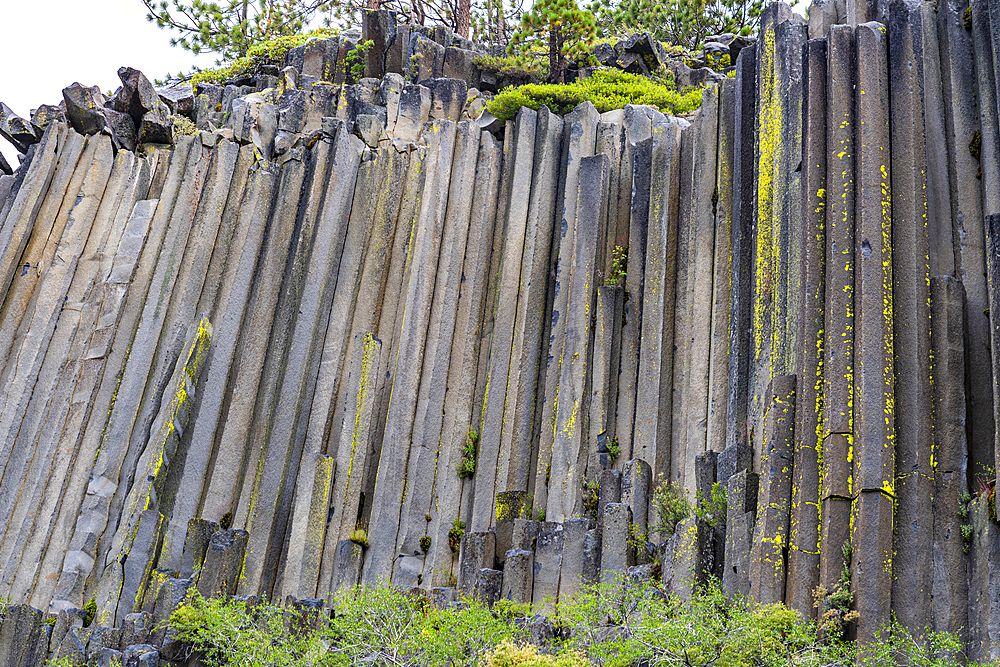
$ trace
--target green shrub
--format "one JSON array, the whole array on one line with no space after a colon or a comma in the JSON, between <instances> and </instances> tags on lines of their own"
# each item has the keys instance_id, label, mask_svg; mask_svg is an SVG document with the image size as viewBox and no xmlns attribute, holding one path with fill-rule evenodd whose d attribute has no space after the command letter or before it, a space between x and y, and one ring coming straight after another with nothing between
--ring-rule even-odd
<instances>
[{"instance_id":1,"label":"green shrub","mask_svg":"<svg viewBox=\"0 0 1000 667\"><path fill-rule=\"evenodd\" d=\"M456 518L453 525L448 534L449 547L453 553L458 553L460 548L462 538L464 538L466 523L460 519Z\"/></svg>"},{"instance_id":2,"label":"green shrub","mask_svg":"<svg viewBox=\"0 0 1000 667\"><path fill-rule=\"evenodd\" d=\"M590 101L600 113L622 108L627 104L646 105L652 106L669 115L675 115L692 111L700 106L701 98L700 90L692 88L679 92L667 84L661 83L642 76L614 70L597 70L589 77L566 84L531 84L504 89L487 104L487 110L501 121L512 120L522 106L537 110L544 105L557 114L566 114L583 102Z\"/></svg>"},{"instance_id":3,"label":"green shrub","mask_svg":"<svg viewBox=\"0 0 1000 667\"><path fill-rule=\"evenodd\" d=\"M518 645L506 642L496 647L487 657L486 667L589 667L590 663L581 655L574 653L568 653L557 656L540 654L535 646L528 644Z\"/></svg>"},{"instance_id":4,"label":"green shrub","mask_svg":"<svg viewBox=\"0 0 1000 667\"><path fill-rule=\"evenodd\" d=\"M350 533L348 537L348 540L357 544L365 548L369 547L369 542L366 528L358 527Z\"/></svg>"},{"instance_id":5,"label":"green shrub","mask_svg":"<svg viewBox=\"0 0 1000 667\"><path fill-rule=\"evenodd\" d=\"M627 275L628 248L616 245L612 253L612 261L610 273L605 279L606 286L624 286ZM617 435L612 439L617 445ZM616 454L611 458L618 458Z\"/></svg>"},{"instance_id":6,"label":"green shrub","mask_svg":"<svg viewBox=\"0 0 1000 667\"><path fill-rule=\"evenodd\" d=\"M243 667L338 667L410 665L424 667L583 667L590 664L606 667L633 667L637 664L732 667L817 667L833 665L952 667L962 666L958 636L929 632L917 639L896 623L884 627L859 650L853 643L825 633L782 604L758 605L748 598L726 599L716 582L697 589L690 599L677 598L655 582L639 584L620 577L600 583L584 585L576 596L560 598L553 621L565 638L541 650L529 646L525 620L534 613L531 605L501 599L492 609L470 599L462 609L434 607L425 595L402 592L383 581L338 592L331 601L335 613L314 618L315 626L299 622L300 612L283 606L218 599L205 600L196 594L173 613L167 624L211 665L239 665Z\"/></svg>"},{"instance_id":7,"label":"green shrub","mask_svg":"<svg viewBox=\"0 0 1000 667\"><path fill-rule=\"evenodd\" d=\"M728 509L726 488L715 482L712 487L709 498L705 498L700 490L696 493L697 503L694 509L694 513L697 518L712 527L724 525L727 519Z\"/></svg>"},{"instance_id":8,"label":"green shrub","mask_svg":"<svg viewBox=\"0 0 1000 667\"><path fill-rule=\"evenodd\" d=\"M652 500L653 509L657 516L657 521L651 528L651 532L660 533L667 537L672 536L679 522L691 516L692 510L690 501L686 498L686 491L679 483L665 480L661 473L657 486L653 489Z\"/></svg>"},{"instance_id":9,"label":"green shrub","mask_svg":"<svg viewBox=\"0 0 1000 667\"><path fill-rule=\"evenodd\" d=\"M458 466L457 473L460 478L470 478L474 476L476 465L477 448L479 436L475 429L468 427L466 440L463 445L462 458Z\"/></svg>"}]
</instances>

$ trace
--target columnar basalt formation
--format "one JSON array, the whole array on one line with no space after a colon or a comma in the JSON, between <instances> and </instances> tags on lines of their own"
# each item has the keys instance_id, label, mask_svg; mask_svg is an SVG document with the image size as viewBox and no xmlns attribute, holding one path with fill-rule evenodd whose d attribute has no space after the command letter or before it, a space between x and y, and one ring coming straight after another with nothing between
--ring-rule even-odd
<instances>
[{"instance_id":1,"label":"columnar basalt formation","mask_svg":"<svg viewBox=\"0 0 1000 667\"><path fill-rule=\"evenodd\" d=\"M741 49L729 76L703 87L701 110L679 119L640 105L602 113L587 102L565 115L525 108L505 125L485 115L472 48L448 33L400 25L385 11L366 16L367 78L356 80L340 64L356 38L321 39L291 51L282 69L228 84L156 90L136 70L121 69L123 88L111 99L76 83L27 122L0 107L0 132L24 153L21 166L0 178L0 516L0 594L13 600L0 625L0 663L24 665L59 651L92 654L128 646L121 634L143 639L193 588L204 594L329 600L340 589L378 580L492 601L502 596L545 605L574 594L587 582L658 575L680 593L715 575L728 595L745 594L814 616L813 592L850 577L862 641L893 615L908 629L960 632L973 659L1000 658L1000 554L992 488L997 465L1000 368L991 350L1000 344L1000 109L996 106L1000 28L986 3L894 1L871 6L817 5L808 24L780 2L766 9L756 42ZM651 493L665 481L707 498L715 482L728 491L727 516L715 525L691 517L662 535ZM171 136L168 114L186 115L198 129L192 136ZM93 599L97 621L84 629L78 611ZM419 73L404 65L421 53Z\"/></svg>"}]
</instances>

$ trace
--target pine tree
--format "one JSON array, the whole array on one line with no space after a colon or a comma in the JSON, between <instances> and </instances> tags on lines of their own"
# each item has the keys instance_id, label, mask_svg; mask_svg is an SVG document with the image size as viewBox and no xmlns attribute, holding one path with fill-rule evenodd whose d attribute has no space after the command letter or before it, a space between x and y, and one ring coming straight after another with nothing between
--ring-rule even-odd
<instances>
[{"instance_id":1,"label":"pine tree","mask_svg":"<svg viewBox=\"0 0 1000 667\"><path fill-rule=\"evenodd\" d=\"M508 54L515 56L525 68L534 60L548 56L549 83L564 83L566 68L570 62L590 62L592 58L590 51L597 39L596 18L590 10L579 6L575 0L536 0L531 10L521 15L520 29L514 34L508 47Z\"/></svg>"},{"instance_id":2,"label":"pine tree","mask_svg":"<svg viewBox=\"0 0 1000 667\"><path fill-rule=\"evenodd\" d=\"M325 0L226 0L221 3L193 0L188 5L182 0L142 0L147 9L147 20L156 23L158 27L175 30L181 35L170 39L170 43L195 53L212 52L219 54L221 60L229 61L245 56L253 45L279 36L301 33L309 21L319 12L330 11L331 4Z\"/></svg>"}]
</instances>

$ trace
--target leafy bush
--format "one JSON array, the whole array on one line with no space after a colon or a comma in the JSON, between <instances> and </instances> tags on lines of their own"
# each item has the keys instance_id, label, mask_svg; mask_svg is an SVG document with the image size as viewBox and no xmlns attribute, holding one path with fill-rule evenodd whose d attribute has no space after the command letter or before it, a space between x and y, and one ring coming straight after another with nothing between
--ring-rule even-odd
<instances>
[{"instance_id":1,"label":"leafy bush","mask_svg":"<svg viewBox=\"0 0 1000 667\"><path fill-rule=\"evenodd\" d=\"M613 251L612 256L611 270L605 280L606 286L624 286L627 275L627 270L628 248L616 245ZM617 435L612 439L617 445ZM618 458L616 454L611 458Z\"/></svg>"},{"instance_id":2,"label":"leafy bush","mask_svg":"<svg viewBox=\"0 0 1000 667\"><path fill-rule=\"evenodd\" d=\"M690 517L692 512L691 504L686 495L686 491L679 483L665 480L661 473L657 486L653 489L652 500L653 509L657 516L657 521L651 528L651 532L661 533L667 537L673 536L677 524L684 519Z\"/></svg>"},{"instance_id":3,"label":"leafy bush","mask_svg":"<svg viewBox=\"0 0 1000 667\"><path fill-rule=\"evenodd\" d=\"M701 491L697 491L697 504L694 509L694 513L697 519L703 521L713 528L725 524L728 517L727 489L717 482L712 487L709 498L705 498Z\"/></svg>"},{"instance_id":4,"label":"leafy bush","mask_svg":"<svg viewBox=\"0 0 1000 667\"><path fill-rule=\"evenodd\" d=\"M369 547L369 542L366 529L362 527L358 527L349 534L348 540L357 544L365 548Z\"/></svg>"},{"instance_id":5,"label":"leafy bush","mask_svg":"<svg viewBox=\"0 0 1000 667\"><path fill-rule=\"evenodd\" d=\"M192 598L172 614L168 624L212 665L324 667L372 666L469 667L633 667L639 664L676 666L759 667L818 667L830 665L957 667L963 664L957 636L930 632L917 639L896 623L883 628L859 650L854 643L824 633L782 604L758 605L748 598L727 599L714 582L696 591L690 599L679 599L655 583L638 584L621 578L585 586L571 599L560 599L553 621L564 638L541 650L528 645L525 619L533 614L532 606L501 599L491 610L470 599L463 609L438 609L423 595L403 592L384 582L339 592L333 599L334 614L306 619L299 611L278 605L255 604L234 600Z\"/></svg>"},{"instance_id":6,"label":"leafy bush","mask_svg":"<svg viewBox=\"0 0 1000 667\"><path fill-rule=\"evenodd\" d=\"M623 107L627 104L646 105L655 107L665 114L675 115L691 111L699 107L701 102L701 90L692 88L679 92L667 84L657 82L645 77L616 70L597 70L589 77L566 84L532 84L504 89L487 105L487 110L501 121L512 120L522 106L537 110L543 105L559 115L568 113L581 103L590 101L600 113Z\"/></svg>"}]
</instances>

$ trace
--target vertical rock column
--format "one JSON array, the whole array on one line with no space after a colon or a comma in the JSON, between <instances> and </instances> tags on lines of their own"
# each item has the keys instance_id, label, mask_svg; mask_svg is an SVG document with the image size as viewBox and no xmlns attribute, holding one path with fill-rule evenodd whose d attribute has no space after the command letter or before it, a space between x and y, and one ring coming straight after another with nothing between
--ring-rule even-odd
<instances>
[{"instance_id":1,"label":"vertical rock column","mask_svg":"<svg viewBox=\"0 0 1000 667\"><path fill-rule=\"evenodd\" d=\"M553 223L557 237L553 238L550 259L552 263L546 313L551 313L547 339L542 342L546 356L541 360L545 375L544 392L540 414L538 456L535 473L534 490L535 505L542 508L546 507L554 438L557 397L566 327L566 311L569 294L568 286L572 254L575 241L575 227L572 223L576 218L577 191L581 158L594 155L598 114L592 103L585 101L564 117L562 147L560 159L561 201L557 202Z\"/></svg>"},{"instance_id":2,"label":"vertical rock column","mask_svg":"<svg viewBox=\"0 0 1000 667\"><path fill-rule=\"evenodd\" d=\"M507 201L501 200L501 205L506 212L504 222L505 232L493 329L490 345L489 366L481 420L479 449L475 474L475 486L469 529L477 532L485 530L493 524L493 504L500 473L502 432L506 425L505 407L512 348L514 341L514 328L525 238L534 158L537 115L532 109L522 108L518 114L512 141L510 189L504 192Z\"/></svg>"},{"instance_id":3,"label":"vertical rock column","mask_svg":"<svg viewBox=\"0 0 1000 667\"><path fill-rule=\"evenodd\" d=\"M729 336L731 315L732 263L732 227L734 219L733 206L735 202L733 187L735 146L736 82L728 79L721 84L719 91L718 151L716 182L715 225L712 309L708 377L708 398L706 420L706 451L721 452L727 445L727 416L729 368Z\"/></svg>"},{"instance_id":4,"label":"vertical rock column","mask_svg":"<svg viewBox=\"0 0 1000 667\"><path fill-rule=\"evenodd\" d=\"M878 629L890 620L894 568L893 531L895 428L893 353L893 218L890 178L888 34L884 25L872 22L858 26L856 34L857 51L856 118L864 120L856 126L857 169L856 174L855 298L855 354L853 469L855 496L852 507L851 538L853 552L851 576L856 608L859 613L858 638L863 643L871 640Z\"/></svg>"},{"instance_id":5,"label":"vertical rock column","mask_svg":"<svg viewBox=\"0 0 1000 667\"><path fill-rule=\"evenodd\" d=\"M596 295L598 241L602 238L606 203L609 163L607 156L600 154L581 160L576 218L573 223L575 240L570 273L566 336L564 345L551 472L546 511L549 520L561 521L578 513L582 508L582 487L586 463L586 428L592 379L589 364L594 335L591 316Z\"/></svg>"},{"instance_id":6,"label":"vertical rock column","mask_svg":"<svg viewBox=\"0 0 1000 667\"><path fill-rule=\"evenodd\" d=\"M896 437L895 494L898 499L895 544L896 553L892 605L901 623L913 633L931 625L932 563L932 515L933 475L931 467L933 439L932 404L931 314L930 307L931 253L944 249L932 249L930 236L940 221L930 218L929 147L930 138L925 131L925 117L934 111L926 106L927 97L932 94L931 81L925 74L930 61L926 52L929 42L936 41L936 28L917 3L899 0L892 4L889 26L891 109L893 148L892 189L893 295L896 308L893 326L894 372L898 382L895 394Z\"/></svg>"},{"instance_id":7,"label":"vertical rock column","mask_svg":"<svg viewBox=\"0 0 1000 667\"><path fill-rule=\"evenodd\" d=\"M968 547L963 534L963 524L970 523L959 514L966 502L961 498L968 490L967 469L968 450L966 436L966 385L964 309L965 304L963 283L949 276L935 276L931 282L932 310L932 350L934 362L934 460L933 535L932 539L934 570L933 574L932 605L935 628L939 631L959 633L965 641L969 619L969 603L966 551Z\"/></svg>"},{"instance_id":8,"label":"vertical rock column","mask_svg":"<svg viewBox=\"0 0 1000 667\"><path fill-rule=\"evenodd\" d=\"M751 317L752 354L749 367L749 401L748 416L753 442L763 442L764 413L767 409L769 384L775 373L773 363L774 323L781 315L774 310L781 306L775 301L781 278L777 273L777 261L780 251L780 238L775 236L774 215L776 152L783 139L784 110L775 77L775 61L777 53L777 25L791 16L790 8L785 3L775 3L767 8L761 16L756 53L756 87L757 105L756 128L758 139L755 156L755 185L753 271L753 301Z\"/></svg>"},{"instance_id":9,"label":"vertical rock column","mask_svg":"<svg viewBox=\"0 0 1000 667\"><path fill-rule=\"evenodd\" d=\"M785 558L788 542L790 501L791 497L796 399L796 378L792 374L774 378L770 392L771 398L765 418L765 450L762 454L761 472L757 505L757 517L750 554L750 594L758 603L765 604L784 601L786 566Z\"/></svg>"},{"instance_id":10,"label":"vertical rock column","mask_svg":"<svg viewBox=\"0 0 1000 667\"><path fill-rule=\"evenodd\" d=\"M673 122L667 122L653 127L651 155L651 179L641 333L633 451L633 457L649 462L653 469L654 484L660 475L670 476L671 396L673 361L673 333L675 278L677 271L677 245L679 182L679 160L681 127Z\"/></svg>"},{"instance_id":11,"label":"vertical rock column","mask_svg":"<svg viewBox=\"0 0 1000 667\"><path fill-rule=\"evenodd\" d=\"M736 62L732 184L733 218L731 233L730 300L728 359L728 391L726 413L726 449L734 453L737 447L750 447L747 421L749 370L749 362L751 351L752 247L754 184L753 174L755 137L754 126L757 98L754 85L755 77L755 45L741 50Z\"/></svg>"},{"instance_id":12,"label":"vertical rock column","mask_svg":"<svg viewBox=\"0 0 1000 667\"><path fill-rule=\"evenodd\" d=\"M803 70L803 135L800 258L801 264L799 341L802 347L798 370L792 502L786 600L790 606L807 618L816 613L811 593L819 583L821 466L822 459L823 379L826 249L826 40L818 39L807 42Z\"/></svg>"},{"instance_id":13,"label":"vertical rock column","mask_svg":"<svg viewBox=\"0 0 1000 667\"><path fill-rule=\"evenodd\" d=\"M687 308L687 348L686 380L682 405L683 429L674 446L674 460L682 463L681 481L690 491L695 488L695 458L706 450L709 391L709 380L714 282L716 230L715 209L718 192L717 177L720 90L718 86L710 86L702 91L701 111L693 128L692 187L689 204L690 216L688 255L689 270Z\"/></svg>"},{"instance_id":14,"label":"vertical rock column","mask_svg":"<svg viewBox=\"0 0 1000 667\"><path fill-rule=\"evenodd\" d=\"M831 590L839 579L843 564L842 547L849 539L850 506L852 493L849 454L852 424L854 329L854 180L855 176L854 107L854 31L846 26L833 26L827 38L826 187L826 289L825 336L823 368L823 427L820 583Z\"/></svg>"},{"instance_id":15,"label":"vertical rock column","mask_svg":"<svg viewBox=\"0 0 1000 667\"><path fill-rule=\"evenodd\" d=\"M438 120L429 125L427 134L429 142L427 172L419 216L416 221L411 249L413 254L409 280L403 300L405 305L400 338L392 373L393 383L375 486L369 531L375 538L366 554L363 581L370 582L391 572L396 560L396 535L400 520L400 501L407 482L406 455L412 441L412 429L435 281L429 278L437 267L448 199L447 195L456 139L456 125L452 122Z\"/></svg>"},{"instance_id":16,"label":"vertical rock column","mask_svg":"<svg viewBox=\"0 0 1000 667\"><path fill-rule=\"evenodd\" d=\"M800 255L801 216L801 167L803 134L802 119L802 84L803 52L808 28L800 17L793 15L789 20L780 22L775 27L774 88L774 113L778 137L774 150L774 167L771 208L773 241L777 249L774 258L774 291L772 312L771 351L772 375L790 374L796 372L801 349L798 337L800 316L800 287L803 267Z\"/></svg>"}]
</instances>

